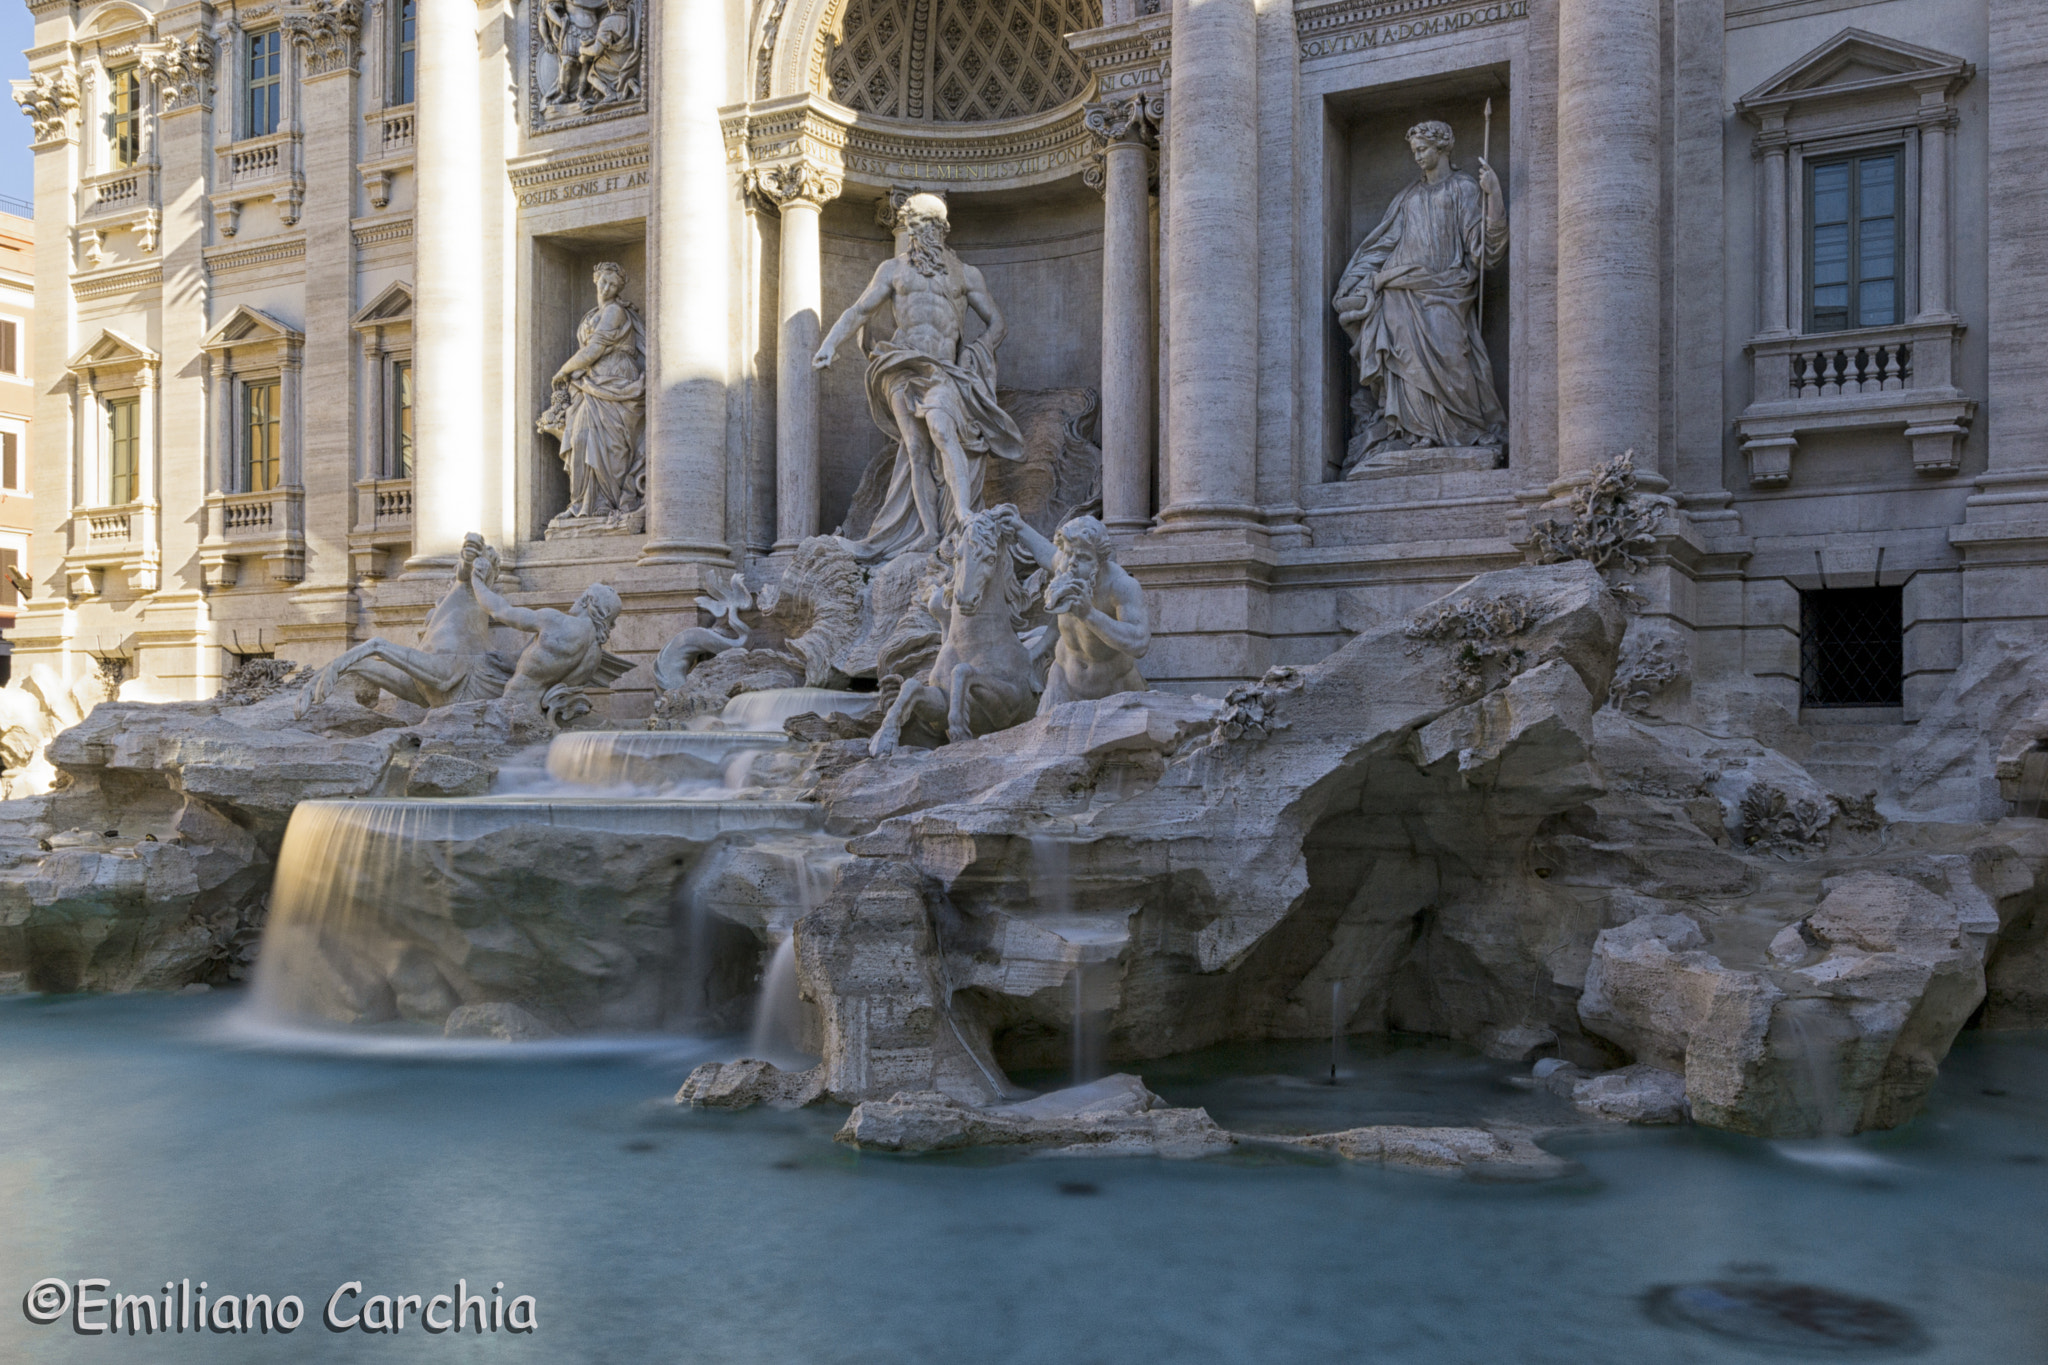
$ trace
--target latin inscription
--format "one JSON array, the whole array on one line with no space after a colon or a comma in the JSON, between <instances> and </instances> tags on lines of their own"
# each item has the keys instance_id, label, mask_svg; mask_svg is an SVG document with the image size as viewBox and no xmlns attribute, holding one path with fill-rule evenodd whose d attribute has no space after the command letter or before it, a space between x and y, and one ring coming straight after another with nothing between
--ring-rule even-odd
<instances>
[{"instance_id":1,"label":"latin inscription","mask_svg":"<svg viewBox=\"0 0 2048 1365\"><path fill-rule=\"evenodd\" d=\"M518 198L521 208L594 197L642 187L649 183L649 172L645 169L561 184L539 186L522 192Z\"/></svg>"},{"instance_id":2,"label":"latin inscription","mask_svg":"<svg viewBox=\"0 0 2048 1365\"><path fill-rule=\"evenodd\" d=\"M1304 59L1348 54L1419 39L1443 36L1474 28L1527 18L1529 0L1500 0L1500 2L1399 23L1371 25L1301 42L1301 53Z\"/></svg>"}]
</instances>

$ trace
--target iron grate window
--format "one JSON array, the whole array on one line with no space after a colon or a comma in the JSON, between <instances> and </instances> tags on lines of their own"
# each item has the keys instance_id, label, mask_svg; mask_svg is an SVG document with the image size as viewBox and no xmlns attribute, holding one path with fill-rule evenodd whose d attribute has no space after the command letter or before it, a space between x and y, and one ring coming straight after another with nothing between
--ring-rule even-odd
<instances>
[{"instance_id":1,"label":"iron grate window","mask_svg":"<svg viewBox=\"0 0 2048 1365\"><path fill-rule=\"evenodd\" d=\"M1903 705L1903 592L1898 586L1808 591L1801 593L1802 706L1813 708L1896 707Z\"/></svg>"}]
</instances>

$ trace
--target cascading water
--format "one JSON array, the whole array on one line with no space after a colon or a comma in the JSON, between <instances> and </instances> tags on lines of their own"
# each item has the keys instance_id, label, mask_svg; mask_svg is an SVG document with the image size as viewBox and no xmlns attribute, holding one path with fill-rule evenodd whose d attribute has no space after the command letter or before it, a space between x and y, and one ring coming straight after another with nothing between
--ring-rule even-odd
<instances>
[{"instance_id":1,"label":"cascading water","mask_svg":"<svg viewBox=\"0 0 2048 1365\"><path fill-rule=\"evenodd\" d=\"M784 688L735 698L706 728L683 731L574 731L554 737L543 774L531 772L483 798L309 801L296 808L281 851L256 983L255 1005L267 1018L304 1017L352 1023L443 1022L458 1005L516 1004L550 1026L579 1029L733 1028L752 990L762 933L699 907L682 891L689 873L713 846L811 832L819 812L808 803L773 799L766 756L790 749L781 721L805 713L871 709L874 695ZM792 955L780 971L770 965L767 1000L789 1052L802 1031ZM819 897L815 871L799 856L795 882L808 910Z\"/></svg>"},{"instance_id":2,"label":"cascading water","mask_svg":"<svg viewBox=\"0 0 2048 1365\"><path fill-rule=\"evenodd\" d=\"M2024 754L2017 798L2014 803L2014 814L2023 817L2037 818L2041 815L2044 797L2048 797L2048 750L2037 749Z\"/></svg>"},{"instance_id":3,"label":"cascading water","mask_svg":"<svg viewBox=\"0 0 2048 1365\"><path fill-rule=\"evenodd\" d=\"M1034 919L1065 942L1071 967L1065 988L1069 1003L1069 1067L1072 1084L1082 1084L1101 1075L1105 1036L1114 1005L1114 959L1127 942L1128 934L1122 919L1108 924L1080 912L1074 903L1069 842L1049 835L1035 834L1030 837Z\"/></svg>"},{"instance_id":4,"label":"cascading water","mask_svg":"<svg viewBox=\"0 0 2048 1365\"><path fill-rule=\"evenodd\" d=\"M797 974L795 940L793 934L777 944L764 974L749 1039L747 1056L771 1061L798 1050L802 1024Z\"/></svg>"},{"instance_id":5,"label":"cascading water","mask_svg":"<svg viewBox=\"0 0 2048 1365\"><path fill-rule=\"evenodd\" d=\"M788 745L788 737L780 732L726 731L584 731L559 734L548 747L545 775L556 791L581 789L667 795L681 799L718 799L719 791L745 785L731 780L735 763Z\"/></svg>"},{"instance_id":6,"label":"cascading water","mask_svg":"<svg viewBox=\"0 0 2048 1365\"><path fill-rule=\"evenodd\" d=\"M1848 1141L1855 1126L1854 1114L1844 1107L1840 1075L1844 1047L1854 1036L1853 1028L1835 1016L1828 1000L1789 1000L1780 1006L1775 1018L1782 1023L1793 1054L1790 1068L1800 1081L1815 1121L1813 1138L1775 1141L1772 1146L1785 1158L1851 1178L1864 1178L1892 1169L1895 1164Z\"/></svg>"},{"instance_id":7,"label":"cascading water","mask_svg":"<svg viewBox=\"0 0 2048 1365\"><path fill-rule=\"evenodd\" d=\"M256 1004L266 1012L350 1022L441 1021L457 1004L513 1002L558 1025L580 1028L658 1028L693 1022L715 998L744 990L750 971L729 970L729 981L706 988L711 963L753 953L753 936L726 923L690 928L679 922L680 883L700 854L731 834L797 834L815 825L816 808L801 802L555 801L477 799L314 801L296 807L281 852L256 980Z\"/></svg>"},{"instance_id":8,"label":"cascading water","mask_svg":"<svg viewBox=\"0 0 2048 1365\"><path fill-rule=\"evenodd\" d=\"M878 698L875 692L855 692L806 687L769 689L739 694L731 698L716 718L705 722L703 729L708 731L731 730L781 733L783 723L796 716L813 713L859 715L873 708Z\"/></svg>"},{"instance_id":9,"label":"cascading water","mask_svg":"<svg viewBox=\"0 0 2048 1365\"><path fill-rule=\"evenodd\" d=\"M778 943L763 974L749 1041L748 1056L773 1061L782 1058L809 1057L805 1050L803 1006L799 995L794 924ZM784 855L797 895L797 919L808 914L822 902L826 890L824 877L806 850L795 850Z\"/></svg>"}]
</instances>

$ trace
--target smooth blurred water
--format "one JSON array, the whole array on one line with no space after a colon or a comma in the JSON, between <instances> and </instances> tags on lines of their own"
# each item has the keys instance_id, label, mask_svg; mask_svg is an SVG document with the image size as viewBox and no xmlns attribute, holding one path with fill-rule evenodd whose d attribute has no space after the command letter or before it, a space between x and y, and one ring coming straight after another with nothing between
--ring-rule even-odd
<instances>
[{"instance_id":1,"label":"smooth blurred water","mask_svg":"<svg viewBox=\"0 0 2048 1365\"><path fill-rule=\"evenodd\" d=\"M1966 1035L1930 1113L1906 1131L1850 1143L1877 1163L1791 1160L1782 1147L1694 1130L1619 1130L1555 1141L1584 1172L1546 1185L1483 1184L1260 1154L1198 1163L860 1156L830 1142L840 1111L726 1114L677 1110L669 1098L689 1066L717 1045L646 1039L605 1048L450 1049L394 1036L368 1053L310 1038L222 1034L232 998L152 997L0 1000L0 1360L678 1362L1372 1362L1376 1365L1623 1365L1788 1359L1652 1321L1642 1297L1659 1284L1766 1274L1887 1301L1915 1316L1933 1344L1914 1360L1976 1365L2048 1358L2048 1036ZM1277 1131L1372 1121L1454 1121L1488 1112L1542 1118L1548 1102L1464 1048L1352 1039L1344 1083L1327 1086L1327 1042L1221 1049L1144 1068L1155 1088L1242 1128ZM186 1276L235 1293L299 1294L312 1316L291 1336L85 1337L25 1321L21 1295L42 1276L104 1276L131 1293ZM540 1330L531 1336L330 1335L317 1318L335 1284L361 1278L370 1293L447 1293L457 1277L538 1296Z\"/></svg>"}]
</instances>

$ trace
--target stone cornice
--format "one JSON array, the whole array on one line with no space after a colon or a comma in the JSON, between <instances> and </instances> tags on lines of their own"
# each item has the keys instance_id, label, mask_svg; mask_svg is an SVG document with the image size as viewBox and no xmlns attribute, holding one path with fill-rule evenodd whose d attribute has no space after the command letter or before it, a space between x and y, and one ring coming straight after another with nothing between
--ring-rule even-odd
<instances>
[{"instance_id":1,"label":"stone cornice","mask_svg":"<svg viewBox=\"0 0 2048 1365\"><path fill-rule=\"evenodd\" d=\"M1295 18L1302 60L1346 55L1526 19L1529 0L1487 0L1483 3L1447 3L1443 0L1337 0L1296 9Z\"/></svg>"},{"instance_id":2,"label":"stone cornice","mask_svg":"<svg viewBox=\"0 0 2048 1365\"><path fill-rule=\"evenodd\" d=\"M411 240L414 232L413 219L409 216L395 221L359 223L352 227L353 238L358 248L363 248Z\"/></svg>"},{"instance_id":3,"label":"stone cornice","mask_svg":"<svg viewBox=\"0 0 2048 1365\"><path fill-rule=\"evenodd\" d=\"M1106 99L1122 93L1163 88L1170 74L1171 12L1161 12L1124 23L1071 34L1066 37L1069 45L1095 79L1097 99Z\"/></svg>"},{"instance_id":4,"label":"stone cornice","mask_svg":"<svg viewBox=\"0 0 2048 1365\"><path fill-rule=\"evenodd\" d=\"M201 253L208 271L214 275L225 274L283 261L303 260L306 250L306 242L303 233L288 239L270 239L251 246L229 249L209 248Z\"/></svg>"},{"instance_id":5,"label":"stone cornice","mask_svg":"<svg viewBox=\"0 0 2048 1365\"><path fill-rule=\"evenodd\" d=\"M72 276L72 291L75 298L82 301L96 299L122 293L138 292L160 286L162 279L162 267L159 262L124 270L102 271Z\"/></svg>"}]
</instances>

